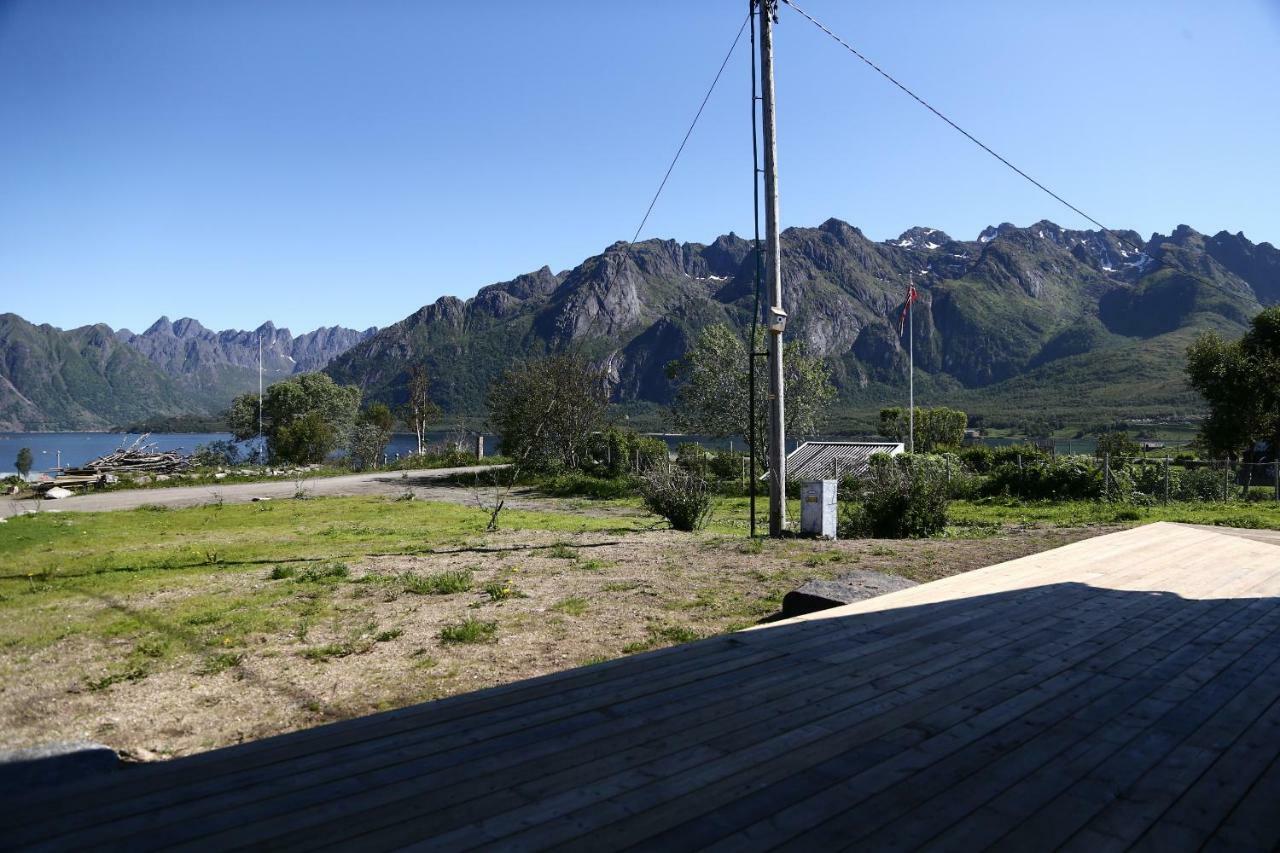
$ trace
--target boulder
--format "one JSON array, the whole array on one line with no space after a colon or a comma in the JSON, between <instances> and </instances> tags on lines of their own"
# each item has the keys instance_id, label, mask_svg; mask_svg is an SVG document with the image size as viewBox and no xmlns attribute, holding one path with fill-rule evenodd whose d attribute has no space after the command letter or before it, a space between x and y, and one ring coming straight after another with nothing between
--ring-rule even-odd
<instances>
[{"instance_id":1,"label":"boulder","mask_svg":"<svg viewBox=\"0 0 1280 853\"><path fill-rule=\"evenodd\" d=\"M66 488L56 486L45 491L44 496L47 499L63 499L72 497L74 493Z\"/></svg>"},{"instance_id":2,"label":"boulder","mask_svg":"<svg viewBox=\"0 0 1280 853\"><path fill-rule=\"evenodd\" d=\"M831 580L811 580L786 595L783 600L782 616L789 617L820 611L915 586L915 582L898 577L865 570L858 570Z\"/></svg>"},{"instance_id":3,"label":"boulder","mask_svg":"<svg viewBox=\"0 0 1280 853\"><path fill-rule=\"evenodd\" d=\"M39 787L52 786L80 780L89 775L114 771L120 768L120 762L116 753L108 747L98 743L83 741L53 743L22 749L0 751L0 788L10 792Z\"/></svg>"}]
</instances>

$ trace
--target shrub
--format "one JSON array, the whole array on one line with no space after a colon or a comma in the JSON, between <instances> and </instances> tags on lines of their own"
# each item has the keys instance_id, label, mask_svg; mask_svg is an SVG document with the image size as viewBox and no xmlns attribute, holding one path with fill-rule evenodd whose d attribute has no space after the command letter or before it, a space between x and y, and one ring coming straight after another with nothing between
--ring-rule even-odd
<instances>
[{"instance_id":1,"label":"shrub","mask_svg":"<svg viewBox=\"0 0 1280 853\"><path fill-rule=\"evenodd\" d=\"M992 467L1008 464L1016 466L1021 461L1024 465L1050 459L1047 452L1035 445L1029 444L1013 444L992 449Z\"/></svg>"},{"instance_id":2,"label":"shrub","mask_svg":"<svg viewBox=\"0 0 1280 853\"><path fill-rule=\"evenodd\" d=\"M641 435L633 431L615 427L592 434L590 453L592 461L589 472L599 477L616 478L648 469L660 464L665 464L668 458L668 449L666 443L660 439Z\"/></svg>"},{"instance_id":3,"label":"shrub","mask_svg":"<svg viewBox=\"0 0 1280 853\"><path fill-rule=\"evenodd\" d=\"M576 472L571 472L542 478L539 483L539 489L547 494L559 497L584 497L604 500L628 497L635 493L636 487L630 476L622 475L608 479Z\"/></svg>"},{"instance_id":4,"label":"shrub","mask_svg":"<svg viewBox=\"0 0 1280 853\"><path fill-rule=\"evenodd\" d=\"M676 530L691 532L704 526L709 516L711 507L711 495L706 480L680 467L665 465L655 467L640 477L639 490L646 507L649 511L664 518Z\"/></svg>"},{"instance_id":5,"label":"shrub","mask_svg":"<svg viewBox=\"0 0 1280 853\"><path fill-rule=\"evenodd\" d=\"M938 457L926 457L904 454L893 457L877 453L871 460L867 473L860 478L847 478L841 492L846 496L840 519L841 535L850 537L913 538L928 536L941 532L947 524L948 490L944 469L938 463Z\"/></svg>"},{"instance_id":6,"label":"shrub","mask_svg":"<svg viewBox=\"0 0 1280 853\"><path fill-rule=\"evenodd\" d=\"M237 465L240 460L240 449L233 441L216 440L211 442L197 446L191 458L192 463L197 467L212 468Z\"/></svg>"},{"instance_id":7,"label":"shrub","mask_svg":"<svg viewBox=\"0 0 1280 853\"><path fill-rule=\"evenodd\" d=\"M742 479L747 454L736 451L721 451L713 455L709 461L708 466L709 473L716 479L736 482Z\"/></svg>"},{"instance_id":8,"label":"shrub","mask_svg":"<svg viewBox=\"0 0 1280 853\"><path fill-rule=\"evenodd\" d=\"M982 474L988 473L995 465L995 455L991 447L983 445L973 445L959 450L957 456L964 465L975 473Z\"/></svg>"},{"instance_id":9,"label":"shrub","mask_svg":"<svg viewBox=\"0 0 1280 853\"><path fill-rule=\"evenodd\" d=\"M1200 467L1181 471L1176 496L1178 500L1199 501L1219 501L1227 499L1227 494L1230 487L1222 472L1209 467Z\"/></svg>"},{"instance_id":10,"label":"shrub","mask_svg":"<svg viewBox=\"0 0 1280 853\"><path fill-rule=\"evenodd\" d=\"M1165 492L1165 467L1162 461L1152 464L1134 464L1129 470L1135 490L1152 497L1163 499ZM1168 469L1169 498L1177 498L1181 493L1183 476L1185 472L1180 468L1171 465Z\"/></svg>"},{"instance_id":11,"label":"shrub","mask_svg":"<svg viewBox=\"0 0 1280 853\"><path fill-rule=\"evenodd\" d=\"M1028 462L1024 459L1023 465L1005 463L997 465L988 481L987 488L988 493L1007 495L1032 500L1069 500L1092 499L1103 496L1103 473L1089 456L1064 456L1051 459L1041 456Z\"/></svg>"}]
</instances>

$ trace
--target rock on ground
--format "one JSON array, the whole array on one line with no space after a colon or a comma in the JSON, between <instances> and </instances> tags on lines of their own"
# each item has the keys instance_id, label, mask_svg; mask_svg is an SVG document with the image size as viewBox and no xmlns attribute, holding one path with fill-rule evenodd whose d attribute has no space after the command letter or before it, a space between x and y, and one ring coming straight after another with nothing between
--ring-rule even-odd
<instances>
[{"instance_id":1,"label":"rock on ground","mask_svg":"<svg viewBox=\"0 0 1280 853\"><path fill-rule=\"evenodd\" d=\"M785 595L781 611L784 617L791 617L831 608L915 586L915 582L903 578L871 571L859 570L831 580L811 580Z\"/></svg>"}]
</instances>

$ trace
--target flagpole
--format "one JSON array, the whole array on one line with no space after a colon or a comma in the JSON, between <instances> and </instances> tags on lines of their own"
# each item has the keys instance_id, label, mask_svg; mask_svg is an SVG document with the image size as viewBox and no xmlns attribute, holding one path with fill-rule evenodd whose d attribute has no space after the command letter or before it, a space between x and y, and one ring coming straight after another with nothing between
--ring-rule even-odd
<instances>
[{"instance_id":1,"label":"flagpole","mask_svg":"<svg viewBox=\"0 0 1280 853\"><path fill-rule=\"evenodd\" d=\"M914 342L913 307L914 300L909 297L907 309L908 314L909 350L909 452L914 454Z\"/></svg>"}]
</instances>

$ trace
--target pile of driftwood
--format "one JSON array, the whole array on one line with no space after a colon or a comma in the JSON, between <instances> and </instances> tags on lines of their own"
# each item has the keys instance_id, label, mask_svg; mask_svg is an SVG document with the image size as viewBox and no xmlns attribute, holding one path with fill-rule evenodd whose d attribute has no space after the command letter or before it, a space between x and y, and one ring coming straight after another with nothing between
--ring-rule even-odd
<instances>
[{"instance_id":1,"label":"pile of driftwood","mask_svg":"<svg viewBox=\"0 0 1280 853\"><path fill-rule=\"evenodd\" d=\"M149 435L142 435L130 446L121 448L76 467L65 468L54 479L39 484L36 488L46 490L56 487L70 488L115 482L122 475L168 475L184 471L190 464L190 459L175 451L160 451L157 445L145 443Z\"/></svg>"}]
</instances>

